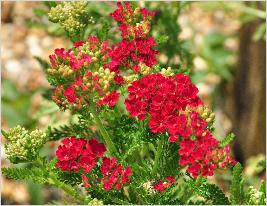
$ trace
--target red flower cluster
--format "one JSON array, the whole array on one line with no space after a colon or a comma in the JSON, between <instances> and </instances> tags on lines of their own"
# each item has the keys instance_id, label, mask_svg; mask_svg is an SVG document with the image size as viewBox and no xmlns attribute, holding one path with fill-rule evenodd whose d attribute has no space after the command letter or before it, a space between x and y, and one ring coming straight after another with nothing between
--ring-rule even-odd
<instances>
[{"instance_id":1,"label":"red flower cluster","mask_svg":"<svg viewBox=\"0 0 267 206\"><path fill-rule=\"evenodd\" d=\"M78 139L74 137L69 137L71 138L65 138L62 143L58 148L56 152L56 157L57 155L58 161L56 167L62 170L63 171L72 171L77 172L81 169L85 172L90 172L95 166L96 161L101 157L103 157L104 154L106 150L104 144L98 142L98 140L94 138L90 140L80 139Z\"/></svg>"},{"instance_id":2,"label":"red flower cluster","mask_svg":"<svg viewBox=\"0 0 267 206\"><path fill-rule=\"evenodd\" d=\"M154 189L161 193L165 191L165 189L169 187L170 186L176 182L174 181L176 181L174 177L170 176L167 176L166 178L167 182L165 182L161 181L154 185Z\"/></svg>"},{"instance_id":3,"label":"red flower cluster","mask_svg":"<svg viewBox=\"0 0 267 206\"><path fill-rule=\"evenodd\" d=\"M182 74L179 74L173 77L165 77L160 74L151 74L153 75L148 75L137 81L135 81L128 88L129 95L125 102L126 108L130 113L131 117L137 116L139 120L144 120L148 112L150 116L149 126L152 132L157 133L161 133L167 129L173 130L175 124L183 123L183 121L177 118L177 114L187 106L197 106L203 103L197 95L198 89L191 83L190 78Z\"/></svg>"},{"instance_id":4,"label":"red flower cluster","mask_svg":"<svg viewBox=\"0 0 267 206\"><path fill-rule=\"evenodd\" d=\"M127 68L129 68L138 73L140 69L139 64L141 62L145 64L147 66L151 67L156 64L157 60L156 61L156 56L159 52L158 51L153 49L153 47L157 45L153 37L149 37L145 39L135 39L131 41L123 40L116 46L111 47L111 48L108 54L111 59L112 59L110 63L106 64L106 67L110 69L112 71L114 71L118 73L120 68L122 67Z\"/></svg>"},{"instance_id":5,"label":"red flower cluster","mask_svg":"<svg viewBox=\"0 0 267 206\"><path fill-rule=\"evenodd\" d=\"M142 73L142 64L150 68L157 63L156 56L159 52L153 48L157 45L153 37L147 36L150 29L150 22L155 13L144 9L137 8L133 9L129 3L118 3L118 8L110 15L119 23L119 27L122 32L122 41L115 45L109 47L107 41L101 42L96 36L89 36L86 42L82 40L74 43L74 47L68 50L61 48L55 50L54 54L50 55L51 68L48 69L48 75L51 75L52 84L57 87L52 98L58 105L64 108L73 108L80 109L89 102L93 101L100 105L107 104L105 105L114 106L119 97L117 90L119 86L124 84L125 80L122 74L121 70L130 69L135 72Z\"/></svg>"},{"instance_id":6,"label":"red flower cluster","mask_svg":"<svg viewBox=\"0 0 267 206\"><path fill-rule=\"evenodd\" d=\"M154 16L154 12L149 11L145 8L141 9L138 7L134 9L131 7L130 3L127 2L123 4L118 2L117 7L118 7L114 12L110 14L119 24L119 29L122 33L122 41L117 45L113 45L109 51L108 54L112 61L105 66L112 71L115 71L119 76L120 72L119 69L122 69L122 67L129 69L129 68L135 72L140 72L139 63L144 63L146 66L151 67L156 64L156 55L160 53L153 48L157 45L153 37L149 37L148 33L150 30L150 22L153 16Z\"/></svg>"},{"instance_id":7,"label":"red flower cluster","mask_svg":"<svg viewBox=\"0 0 267 206\"><path fill-rule=\"evenodd\" d=\"M130 179L129 179L132 174L132 172L131 168L127 166L124 170L121 164L116 164L117 161L116 158L105 158L107 157L103 158L103 162L101 168L101 172L104 177L103 178L102 183L103 181L103 186L105 190L111 190L114 186L116 190L120 190L124 184L130 181Z\"/></svg>"},{"instance_id":8,"label":"red flower cluster","mask_svg":"<svg viewBox=\"0 0 267 206\"><path fill-rule=\"evenodd\" d=\"M69 64L72 70L76 71L80 68L86 63L90 64L92 62L92 58L88 55L84 54L78 55L80 56L75 56L73 50L66 50L63 48L59 48L61 49L55 49L55 50L54 54L49 56L52 67L52 68L56 68L58 64L65 62L69 62Z\"/></svg>"},{"instance_id":9,"label":"red flower cluster","mask_svg":"<svg viewBox=\"0 0 267 206\"><path fill-rule=\"evenodd\" d=\"M57 87L52 98L57 104L66 108L67 106L66 101L71 104L76 106L78 110L85 104L91 100L98 101L99 99L101 103L100 105L106 104L110 106L114 106L119 97L118 92L112 92L117 89L118 85L122 84L123 79L116 77L114 72L110 72L109 68L105 69L99 65L104 65L109 62L109 58L107 52L109 50L107 40L101 43L97 37L89 36L87 41L79 41L74 44L74 48L67 51L63 48L55 50L55 54L49 56L52 68L48 69L48 74L52 76L53 79L56 79L56 85ZM111 91L112 95L108 95Z\"/></svg>"},{"instance_id":10,"label":"red flower cluster","mask_svg":"<svg viewBox=\"0 0 267 206\"><path fill-rule=\"evenodd\" d=\"M213 171L217 168L223 168L229 164L235 164L234 159L229 155L230 150L228 149L218 148L218 142L209 131L207 128L208 124L205 120L201 118L200 114L193 110L197 110L197 106L202 105L202 100L197 96L198 90L192 83L188 77L182 74L179 74L173 77L165 77L160 74L152 74L132 83L132 85L128 87L129 95L125 102L126 108L132 117L136 117L140 120L144 120L148 112L150 116L149 127L153 133L161 133L167 130L170 136L169 142L176 142L181 139L179 152L180 156L179 164L182 166L188 166L187 171L189 172L195 177L201 174L204 176L213 176ZM159 183L159 190L163 190L165 184ZM192 107L191 111L187 110Z\"/></svg>"},{"instance_id":11,"label":"red flower cluster","mask_svg":"<svg viewBox=\"0 0 267 206\"><path fill-rule=\"evenodd\" d=\"M98 142L98 140L94 138L90 140L80 138L78 139L74 137L68 137L63 140L61 145L57 148L56 154L58 161L56 167L64 172L67 171L78 172L82 172L83 187L88 188L92 187L85 173L90 173L95 166L96 168L96 162L102 157L102 165L100 169L103 177L100 181L102 182L105 190L110 190L114 187L117 191L121 189L123 185L130 181L130 177L132 176L132 169L128 166L123 169L122 165L117 163L116 158L108 158L104 156L106 149L104 144Z\"/></svg>"}]
</instances>

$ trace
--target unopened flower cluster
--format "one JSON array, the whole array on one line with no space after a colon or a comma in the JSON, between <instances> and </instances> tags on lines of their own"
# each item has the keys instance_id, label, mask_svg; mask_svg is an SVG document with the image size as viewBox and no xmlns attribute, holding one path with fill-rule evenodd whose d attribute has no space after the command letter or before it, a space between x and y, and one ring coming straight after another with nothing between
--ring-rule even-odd
<instances>
[{"instance_id":1,"label":"unopened flower cluster","mask_svg":"<svg viewBox=\"0 0 267 206\"><path fill-rule=\"evenodd\" d=\"M87 2L85 1L79 1L75 2L62 2L55 7L52 7L48 15L51 22L58 23L68 32L71 34L84 30L87 25L89 21L92 21L92 19L88 17L87 6Z\"/></svg>"},{"instance_id":2,"label":"unopened flower cluster","mask_svg":"<svg viewBox=\"0 0 267 206\"><path fill-rule=\"evenodd\" d=\"M109 190L113 189L120 190L124 184L130 181L130 176L132 175L132 171L130 167L123 168L122 164L117 164L117 159L113 157L111 158L105 156L106 148L103 143L99 143L95 138L88 140L82 138L70 137L63 140L61 145L57 148L56 154L58 161L56 167L60 169L64 172L67 171L78 172L82 173L82 178L84 183L84 187L89 188L91 187L90 181L97 181L95 180L89 180L87 176L93 169L97 167L97 162L102 160L102 165L100 169L103 178L99 181L102 183L105 190Z\"/></svg>"},{"instance_id":3,"label":"unopened flower cluster","mask_svg":"<svg viewBox=\"0 0 267 206\"><path fill-rule=\"evenodd\" d=\"M12 128L7 134L6 132L5 137L8 141L5 145L5 152L9 160L13 163L17 163L22 162L31 161L35 160L41 148L45 143L47 139L47 138L46 134L41 131L37 129L31 132L20 126L16 126L18 127Z\"/></svg>"},{"instance_id":4,"label":"unopened flower cluster","mask_svg":"<svg viewBox=\"0 0 267 206\"><path fill-rule=\"evenodd\" d=\"M136 117L140 120L143 120L149 116L149 121L148 125L153 133L162 133L167 130L169 137L169 142L179 143L180 147L178 152L180 156L179 164L182 166L188 166L186 170L194 176L192 177L205 176L212 176L215 169L220 168L224 168L229 164L235 164L234 160L229 154L230 150L229 147L222 148L218 147L218 142L209 130L208 125L214 116L208 110L203 108L201 99L197 96L198 90L195 85L191 82L188 76L182 74L178 74L172 77L166 77L161 74L152 74L146 76L139 80L133 82L131 86L128 87L129 96L125 101L126 108L132 117Z\"/></svg>"}]
</instances>

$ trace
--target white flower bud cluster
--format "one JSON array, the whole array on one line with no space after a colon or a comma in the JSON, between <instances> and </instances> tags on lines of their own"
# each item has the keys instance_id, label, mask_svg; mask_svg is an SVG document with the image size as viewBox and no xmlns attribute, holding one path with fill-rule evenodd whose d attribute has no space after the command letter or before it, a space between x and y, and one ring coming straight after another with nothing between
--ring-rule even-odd
<instances>
[{"instance_id":1,"label":"white flower bud cluster","mask_svg":"<svg viewBox=\"0 0 267 206\"><path fill-rule=\"evenodd\" d=\"M110 83L114 80L115 74L115 72L110 72L110 70L109 69L105 69L102 67L100 67L98 71L93 73L94 75L98 75L99 79L98 81L105 92L110 86Z\"/></svg>"},{"instance_id":2,"label":"white flower bud cluster","mask_svg":"<svg viewBox=\"0 0 267 206\"><path fill-rule=\"evenodd\" d=\"M65 30L71 33L73 33L81 30L85 28L86 24L87 23L93 20L87 16L87 12L86 8L87 6L87 2L85 1L78 1L76 2L63 2L59 4L55 7L52 7L48 15L49 16L49 20L55 23L59 23L63 26Z\"/></svg>"},{"instance_id":3,"label":"white flower bud cluster","mask_svg":"<svg viewBox=\"0 0 267 206\"><path fill-rule=\"evenodd\" d=\"M140 73L143 75L147 75L151 73L152 72L152 68L145 65L146 64L140 63L139 65L140 69Z\"/></svg>"},{"instance_id":4,"label":"white flower bud cluster","mask_svg":"<svg viewBox=\"0 0 267 206\"><path fill-rule=\"evenodd\" d=\"M125 81L127 85L129 85L134 81L138 80L138 75L136 74L131 74L133 75L125 76L124 77L124 81Z\"/></svg>"},{"instance_id":5,"label":"white flower bud cluster","mask_svg":"<svg viewBox=\"0 0 267 206\"><path fill-rule=\"evenodd\" d=\"M171 67L166 68L168 69L162 68L162 69L160 73L165 76L174 76L174 72L173 74Z\"/></svg>"},{"instance_id":6,"label":"white flower bud cluster","mask_svg":"<svg viewBox=\"0 0 267 206\"><path fill-rule=\"evenodd\" d=\"M92 199L88 204L89 205L103 205L103 201L101 200L99 200L96 198Z\"/></svg>"},{"instance_id":7,"label":"white flower bud cluster","mask_svg":"<svg viewBox=\"0 0 267 206\"><path fill-rule=\"evenodd\" d=\"M12 163L16 163L25 161L29 161L34 160L37 156L41 147L42 147L45 142L46 142L47 138L46 134L41 131L37 129L31 132L28 131L20 126L11 129L5 136L5 137L8 141L5 145L5 152L8 158Z\"/></svg>"},{"instance_id":8,"label":"white flower bud cluster","mask_svg":"<svg viewBox=\"0 0 267 206\"><path fill-rule=\"evenodd\" d=\"M143 187L150 193L152 194L157 192L156 191L153 187L151 182L149 181L144 183L143 182Z\"/></svg>"},{"instance_id":9,"label":"white flower bud cluster","mask_svg":"<svg viewBox=\"0 0 267 206\"><path fill-rule=\"evenodd\" d=\"M61 76L66 77L73 74L74 71L73 70L70 66L64 64L60 64L58 67L54 68L50 68L46 71L50 74L52 75L57 74L59 74Z\"/></svg>"},{"instance_id":10,"label":"white flower bud cluster","mask_svg":"<svg viewBox=\"0 0 267 206\"><path fill-rule=\"evenodd\" d=\"M261 204L261 200L264 199L265 199L265 197L264 193L259 191L252 186L251 185L248 189L248 196L249 198L248 203L252 205L259 205Z\"/></svg>"}]
</instances>

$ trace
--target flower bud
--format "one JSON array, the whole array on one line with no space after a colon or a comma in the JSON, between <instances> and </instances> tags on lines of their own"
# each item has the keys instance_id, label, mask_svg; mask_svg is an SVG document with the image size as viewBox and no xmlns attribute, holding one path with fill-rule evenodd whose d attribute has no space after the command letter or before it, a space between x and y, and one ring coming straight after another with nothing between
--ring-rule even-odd
<instances>
[{"instance_id":1,"label":"flower bud","mask_svg":"<svg viewBox=\"0 0 267 206\"><path fill-rule=\"evenodd\" d=\"M16 126L18 127L13 128L7 133L5 134L5 138L9 141L4 145L5 147L5 152L8 158L11 162L16 164L17 163L21 162L32 161L36 159L41 148L44 144L46 142L47 138L46 134L41 131L37 129L31 132L20 126Z\"/></svg>"}]
</instances>

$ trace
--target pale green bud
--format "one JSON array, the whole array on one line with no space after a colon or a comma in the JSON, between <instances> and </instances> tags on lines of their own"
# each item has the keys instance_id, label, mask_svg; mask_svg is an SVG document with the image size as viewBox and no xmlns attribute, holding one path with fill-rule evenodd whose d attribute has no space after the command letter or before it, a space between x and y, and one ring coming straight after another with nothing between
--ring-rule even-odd
<instances>
[{"instance_id":1,"label":"pale green bud","mask_svg":"<svg viewBox=\"0 0 267 206\"><path fill-rule=\"evenodd\" d=\"M62 2L55 7L52 7L49 13L48 14L49 20L55 23L58 23L63 26L63 28L67 31L71 33L76 33L84 29L86 25L90 22L90 18L88 17L88 13L86 9L87 5L87 1L76 1L74 2Z\"/></svg>"},{"instance_id":2,"label":"pale green bud","mask_svg":"<svg viewBox=\"0 0 267 206\"><path fill-rule=\"evenodd\" d=\"M89 205L103 205L103 201L99 200L96 198L92 199L88 204Z\"/></svg>"},{"instance_id":3,"label":"pale green bud","mask_svg":"<svg viewBox=\"0 0 267 206\"><path fill-rule=\"evenodd\" d=\"M4 145L5 147L5 152L7 156L7 157L12 163L16 163L35 160L38 155L39 151L43 145L44 145L47 140L47 138L46 134L41 131L37 129L31 132L20 126L16 126L18 127L13 128L7 133L3 136L8 140L6 144Z\"/></svg>"}]
</instances>

